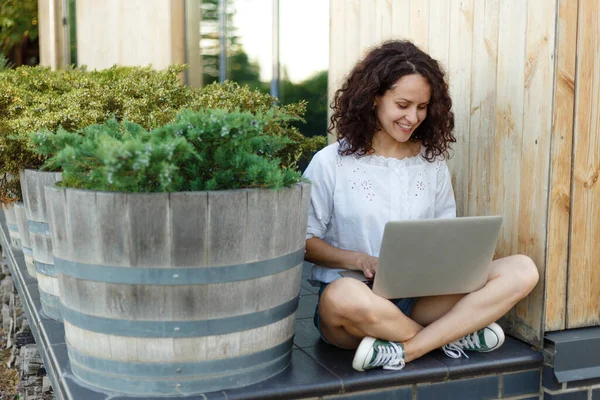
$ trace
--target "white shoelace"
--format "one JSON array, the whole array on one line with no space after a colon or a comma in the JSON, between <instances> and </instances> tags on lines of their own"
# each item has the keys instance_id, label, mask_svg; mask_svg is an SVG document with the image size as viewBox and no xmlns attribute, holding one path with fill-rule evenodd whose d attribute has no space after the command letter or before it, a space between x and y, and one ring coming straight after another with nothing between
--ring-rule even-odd
<instances>
[{"instance_id":1,"label":"white shoelace","mask_svg":"<svg viewBox=\"0 0 600 400\"><path fill-rule=\"evenodd\" d=\"M469 349L480 348L481 345L478 334L476 332L465 336L453 342L442 347L446 355L451 358L459 358L463 356L469 358L464 350L465 348Z\"/></svg>"},{"instance_id":2,"label":"white shoelace","mask_svg":"<svg viewBox=\"0 0 600 400\"><path fill-rule=\"evenodd\" d=\"M405 367L405 363L403 357L403 351L397 344L393 342L389 342L389 345L381 345L377 347L377 355L375 359L372 363L373 366L383 366L383 369L392 370L400 370Z\"/></svg>"}]
</instances>

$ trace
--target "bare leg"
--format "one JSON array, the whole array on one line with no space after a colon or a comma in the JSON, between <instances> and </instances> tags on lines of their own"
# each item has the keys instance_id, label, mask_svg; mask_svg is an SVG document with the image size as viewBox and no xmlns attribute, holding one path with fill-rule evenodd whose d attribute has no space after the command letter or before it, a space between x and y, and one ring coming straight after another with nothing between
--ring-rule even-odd
<instances>
[{"instance_id":1,"label":"bare leg","mask_svg":"<svg viewBox=\"0 0 600 400\"><path fill-rule=\"evenodd\" d=\"M520 300L530 293L538 281L539 276L535 265L532 260L525 256L516 255L494 261L488 282L482 289L467 295L456 302L447 313L432 322L412 338L404 342L405 361L409 362L433 350L484 327L500 318L505 314ZM426 307L419 307L419 301L413 313L414 320L426 322L435 319L436 315L430 315ZM452 300L445 296L438 300L447 305L439 304L434 308L436 312L450 304Z\"/></svg>"},{"instance_id":2,"label":"bare leg","mask_svg":"<svg viewBox=\"0 0 600 400\"><path fill-rule=\"evenodd\" d=\"M330 284L322 293L319 305L319 311L321 330L325 338L328 342L341 348L354 349L366 335L385 340L400 342L405 341L415 336L423 327L403 314L396 306L388 300L376 295L364 284L357 280L350 278L341 278Z\"/></svg>"}]
</instances>

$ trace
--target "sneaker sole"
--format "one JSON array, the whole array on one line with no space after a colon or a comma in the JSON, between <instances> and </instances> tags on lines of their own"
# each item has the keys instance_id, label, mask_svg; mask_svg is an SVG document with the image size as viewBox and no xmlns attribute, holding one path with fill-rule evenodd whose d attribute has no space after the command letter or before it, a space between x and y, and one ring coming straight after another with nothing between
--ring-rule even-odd
<instances>
[{"instance_id":1,"label":"sneaker sole","mask_svg":"<svg viewBox=\"0 0 600 400\"><path fill-rule=\"evenodd\" d=\"M488 350L482 351L479 352L490 352L496 350L503 345L503 344L505 340L505 335L503 329L496 323L492 323L487 326L486 329L490 329L496 336L498 339L498 344L494 347Z\"/></svg>"},{"instance_id":2,"label":"sneaker sole","mask_svg":"<svg viewBox=\"0 0 600 400\"><path fill-rule=\"evenodd\" d=\"M359 346L356 351L353 361L352 366L355 370L361 372L365 371L364 364L371 348L372 348L374 343L376 339L371 337L365 337L361 342Z\"/></svg>"}]
</instances>

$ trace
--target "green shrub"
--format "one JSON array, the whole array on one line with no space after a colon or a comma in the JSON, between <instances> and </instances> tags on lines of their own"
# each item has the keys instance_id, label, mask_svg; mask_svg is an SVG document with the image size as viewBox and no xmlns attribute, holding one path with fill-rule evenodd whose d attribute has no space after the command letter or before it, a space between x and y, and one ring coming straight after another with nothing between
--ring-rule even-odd
<instances>
[{"instance_id":1,"label":"green shrub","mask_svg":"<svg viewBox=\"0 0 600 400\"><path fill-rule=\"evenodd\" d=\"M174 66L162 71L155 71L148 67L115 67L100 71L88 72L80 68L56 71L41 67L23 67L0 73L0 169L0 203L8 203L20 198L20 180L8 180L9 176L18 176L20 170L27 168L39 168L46 159L34 152L28 138L28 133L44 129L54 131L61 127L67 130L76 131L88 126L105 122L112 118L132 121L149 130L173 120L178 111L189 104L197 93L179 83L178 74L184 70L184 66Z\"/></svg>"},{"instance_id":2,"label":"green shrub","mask_svg":"<svg viewBox=\"0 0 600 400\"><path fill-rule=\"evenodd\" d=\"M269 120L264 128L264 134L287 139L272 156L279 159L282 167L293 168L298 160L308 161L314 152L326 144L326 137L305 138L292 123L292 119L297 120L303 117L307 105L303 102L282 106L274 106L275 99L269 95L230 82L209 85L200 91L181 85L178 75L184 70L185 66L172 66L166 70L156 71L150 68L130 67L114 67L106 70L89 72L82 68L54 71L40 67L23 67L0 73L0 170L0 203L7 203L20 198L20 184L18 179L10 181L10 175L18 177L19 171L25 168L39 168L51 154L39 154L33 151L29 133L44 130L54 132L62 128L67 131L86 134L85 127L106 122L113 118L118 122L128 120L148 130L170 123L182 109L199 110L208 108L247 111L258 116L272 111L275 117Z\"/></svg>"},{"instance_id":3,"label":"green shrub","mask_svg":"<svg viewBox=\"0 0 600 400\"><path fill-rule=\"evenodd\" d=\"M276 122L286 123L296 117L281 112L253 113L211 109L198 111L183 111L174 121L149 132L141 126L134 123L112 120L104 124L87 127L81 132L70 133L62 128L55 132L46 131L31 134L31 140L41 154L49 157L45 167L64 171L62 185L68 187L107 191L136 192L164 192L250 188L276 188L295 185L300 179L300 173L290 168L284 167L275 155L292 141L287 137L264 134L265 127Z\"/></svg>"}]
</instances>

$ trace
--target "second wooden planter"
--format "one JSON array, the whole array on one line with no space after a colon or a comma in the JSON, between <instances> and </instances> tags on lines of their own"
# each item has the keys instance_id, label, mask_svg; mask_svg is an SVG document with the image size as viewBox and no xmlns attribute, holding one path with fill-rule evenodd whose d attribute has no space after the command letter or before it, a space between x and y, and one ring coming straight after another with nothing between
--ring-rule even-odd
<instances>
[{"instance_id":1,"label":"second wooden planter","mask_svg":"<svg viewBox=\"0 0 600 400\"><path fill-rule=\"evenodd\" d=\"M58 273L61 306L70 363L74 375L82 381L105 390L142 396L158 396L200 393L244 386L264 380L282 371L290 362L301 277L310 186L304 183L288 189L146 194L111 193L46 187L55 263Z\"/></svg>"}]
</instances>

